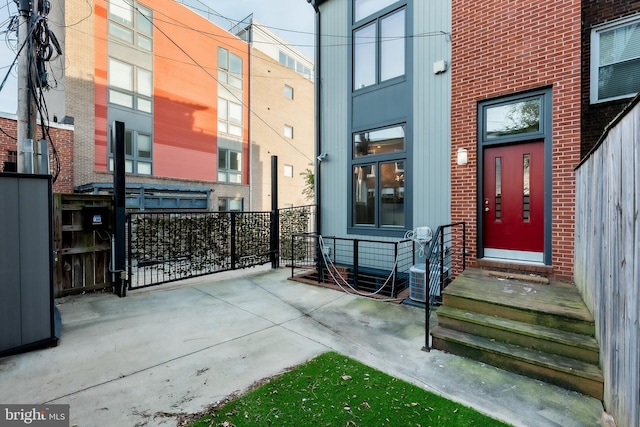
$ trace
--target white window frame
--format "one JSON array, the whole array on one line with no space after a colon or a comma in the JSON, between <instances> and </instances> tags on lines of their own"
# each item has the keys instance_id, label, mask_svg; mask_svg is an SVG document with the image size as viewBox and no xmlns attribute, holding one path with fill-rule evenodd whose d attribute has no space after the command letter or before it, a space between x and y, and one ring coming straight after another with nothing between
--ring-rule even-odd
<instances>
[{"instance_id":1,"label":"white window frame","mask_svg":"<svg viewBox=\"0 0 640 427\"><path fill-rule=\"evenodd\" d=\"M293 165L287 164L285 164L284 167L283 172L284 176L289 178L293 178Z\"/></svg>"},{"instance_id":2,"label":"white window frame","mask_svg":"<svg viewBox=\"0 0 640 427\"><path fill-rule=\"evenodd\" d=\"M284 127L283 133L285 138L293 139L294 137L294 127L290 125L285 124Z\"/></svg>"},{"instance_id":3,"label":"white window frame","mask_svg":"<svg viewBox=\"0 0 640 427\"><path fill-rule=\"evenodd\" d=\"M623 95L607 98L599 99L598 91L599 87L600 49L600 34L635 24L640 25L640 16L634 15L634 16L625 18L612 22L594 27L591 32L590 72L590 103L594 104L616 100L629 98L635 96L638 92L633 92Z\"/></svg>"},{"instance_id":4,"label":"white window frame","mask_svg":"<svg viewBox=\"0 0 640 427\"><path fill-rule=\"evenodd\" d=\"M284 86L284 95L286 99L293 100L294 98L294 89L293 87L286 84Z\"/></svg>"}]
</instances>

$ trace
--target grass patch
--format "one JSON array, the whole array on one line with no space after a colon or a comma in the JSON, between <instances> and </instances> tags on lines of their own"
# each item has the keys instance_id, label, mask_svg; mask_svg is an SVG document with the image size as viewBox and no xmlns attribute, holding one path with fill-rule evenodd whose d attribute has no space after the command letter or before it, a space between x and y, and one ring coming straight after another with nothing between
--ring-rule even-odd
<instances>
[{"instance_id":1,"label":"grass patch","mask_svg":"<svg viewBox=\"0 0 640 427\"><path fill-rule=\"evenodd\" d=\"M328 352L280 376L274 378L248 393L223 404L190 425L195 427L270 426L417 426L465 426L508 426L461 404L446 399L401 380L395 378L335 352Z\"/></svg>"}]
</instances>

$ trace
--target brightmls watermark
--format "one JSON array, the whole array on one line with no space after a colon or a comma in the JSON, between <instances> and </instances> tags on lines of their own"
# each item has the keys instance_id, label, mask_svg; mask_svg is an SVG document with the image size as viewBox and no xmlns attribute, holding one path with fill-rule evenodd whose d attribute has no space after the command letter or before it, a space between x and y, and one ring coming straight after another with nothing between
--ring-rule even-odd
<instances>
[{"instance_id":1,"label":"brightmls watermark","mask_svg":"<svg viewBox=\"0 0 640 427\"><path fill-rule=\"evenodd\" d=\"M36 405L0 404L0 427L32 426L41 427L69 427L70 405L66 404L46 405Z\"/></svg>"}]
</instances>

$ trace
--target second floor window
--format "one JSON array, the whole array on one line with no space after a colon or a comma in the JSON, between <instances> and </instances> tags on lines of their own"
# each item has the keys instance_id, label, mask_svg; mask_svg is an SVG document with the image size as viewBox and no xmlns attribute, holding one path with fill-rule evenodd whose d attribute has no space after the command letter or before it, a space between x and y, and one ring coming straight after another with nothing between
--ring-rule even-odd
<instances>
[{"instance_id":1,"label":"second floor window","mask_svg":"<svg viewBox=\"0 0 640 427\"><path fill-rule=\"evenodd\" d=\"M591 41L591 103L606 101L634 96L640 89L640 19L636 18L632 20L627 19L592 30Z\"/></svg>"},{"instance_id":2,"label":"second floor window","mask_svg":"<svg viewBox=\"0 0 640 427\"><path fill-rule=\"evenodd\" d=\"M405 64L406 14L404 8L376 18L355 29L353 33L353 87L355 91L405 75Z\"/></svg>"},{"instance_id":3,"label":"second floor window","mask_svg":"<svg viewBox=\"0 0 640 427\"><path fill-rule=\"evenodd\" d=\"M218 149L218 181L221 182L238 183L238 184L242 183L241 166L241 153L239 152L227 149Z\"/></svg>"}]
</instances>

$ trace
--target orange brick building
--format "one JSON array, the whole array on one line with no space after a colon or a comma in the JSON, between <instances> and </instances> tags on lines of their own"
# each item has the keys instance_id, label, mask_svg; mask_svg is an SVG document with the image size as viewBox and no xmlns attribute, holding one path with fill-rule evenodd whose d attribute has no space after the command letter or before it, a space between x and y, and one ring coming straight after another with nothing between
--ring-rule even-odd
<instances>
[{"instance_id":1,"label":"orange brick building","mask_svg":"<svg viewBox=\"0 0 640 427\"><path fill-rule=\"evenodd\" d=\"M53 69L62 90L53 90L46 94L50 115L73 121L76 130L73 167L76 187L90 187L112 182L113 152L110 141L111 124L116 120L125 122L127 183L153 190L186 188L202 190L211 194L207 209L241 209L249 196L249 49L246 43L177 2L168 0L149 2L117 0L96 0L92 6L81 0L58 0L52 2L50 25L62 43L65 57L64 69Z\"/></svg>"}]
</instances>

